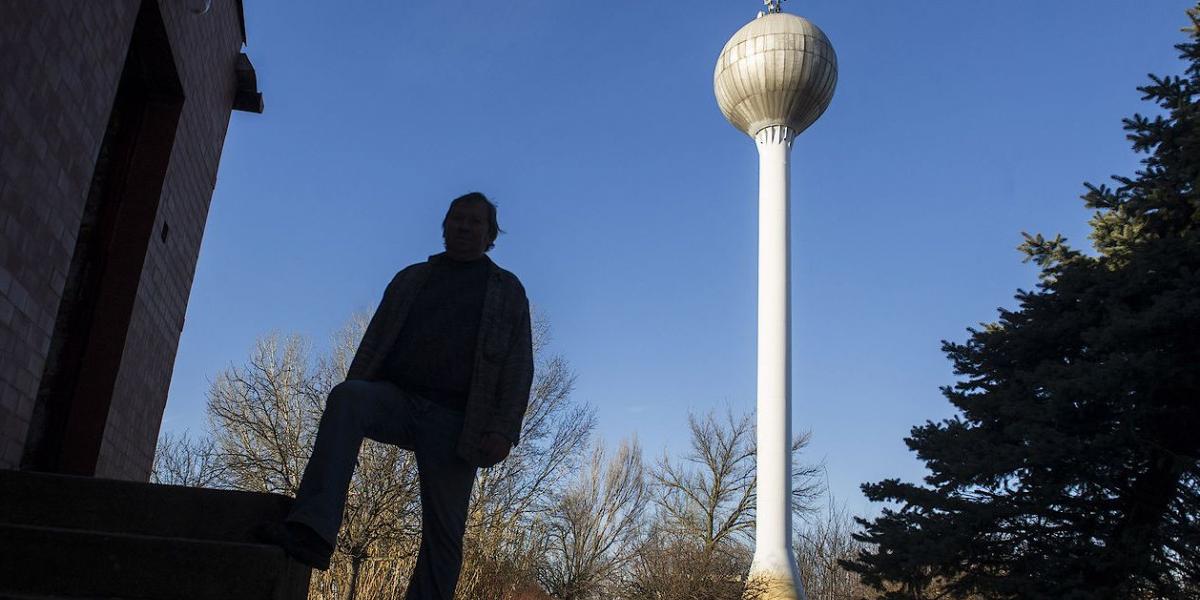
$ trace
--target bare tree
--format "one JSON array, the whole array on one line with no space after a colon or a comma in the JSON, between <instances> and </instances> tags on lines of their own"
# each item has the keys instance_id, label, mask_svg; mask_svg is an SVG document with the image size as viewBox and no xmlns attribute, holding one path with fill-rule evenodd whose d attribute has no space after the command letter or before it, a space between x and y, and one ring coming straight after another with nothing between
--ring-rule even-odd
<instances>
[{"instance_id":1,"label":"bare tree","mask_svg":"<svg viewBox=\"0 0 1200 600\"><path fill-rule=\"evenodd\" d=\"M703 544L696 539L665 528L663 520L653 521L649 531L624 577L618 597L630 600L741 600L745 591L743 582L752 558L752 547L745 543L734 541L724 544L720 552L706 552Z\"/></svg>"},{"instance_id":2,"label":"bare tree","mask_svg":"<svg viewBox=\"0 0 1200 600\"><path fill-rule=\"evenodd\" d=\"M611 597L612 580L636 555L642 532L648 489L641 448L634 437L631 441L622 441L615 453L609 457L601 441L594 444L591 461L553 507L549 521L548 551L539 571L539 580L550 595L563 600L580 600L599 597Z\"/></svg>"},{"instance_id":3,"label":"bare tree","mask_svg":"<svg viewBox=\"0 0 1200 600\"><path fill-rule=\"evenodd\" d=\"M689 414L691 452L680 462L674 462L664 455L654 476L662 491L659 504L669 529L699 539L707 552L714 552L726 541L752 541L756 492L756 434L753 414L747 413L737 416L728 410L722 423L711 413L701 420ZM822 494L821 467L802 462L799 455L809 442L810 434L806 432L794 438L792 444L792 509L795 517L802 518L813 511L814 501Z\"/></svg>"},{"instance_id":4,"label":"bare tree","mask_svg":"<svg viewBox=\"0 0 1200 600\"><path fill-rule=\"evenodd\" d=\"M797 531L793 541L796 559L808 600L853 600L876 597L878 593L862 583L858 575L844 568L839 562L857 557L859 551L865 548L865 544L855 539L854 535L860 528L846 509L831 501L819 518L810 519L805 526Z\"/></svg>"},{"instance_id":5,"label":"bare tree","mask_svg":"<svg viewBox=\"0 0 1200 600\"><path fill-rule=\"evenodd\" d=\"M216 377L210 387L207 406L210 428L233 487L244 490L282 493L295 496L315 437L324 399L313 384L309 356L309 342L299 335L283 336L273 332L258 339L245 366L230 366Z\"/></svg>"},{"instance_id":6,"label":"bare tree","mask_svg":"<svg viewBox=\"0 0 1200 600\"><path fill-rule=\"evenodd\" d=\"M706 554L715 553L739 536L744 540L752 531L754 522L755 478L754 430L752 416L744 414L737 417L728 411L724 422L719 422L711 413L701 420L689 413L691 453L680 462L663 455L654 476L661 489L658 503L667 531L696 540Z\"/></svg>"},{"instance_id":7,"label":"bare tree","mask_svg":"<svg viewBox=\"0 0 1200 600\"><path fill-rule=\"evenodd\" d=\"M729 410L720 421L712 412L702 419L689 414L690 452L680 461L673 461L666 455L660 460L654 476L658 490L657 499L658 519L629 577L626 594L631 598L688 599L740 598L745 592L745 579L752 556L756 493L756 456L754 419L750 413L735 415ZM807 433L796 437L791 445L793 510L798 519L812 512L813 501L821 494L820 467L805 464L798 457L810 438Z\"/></svg>"},{"instance_id":8,"label":"bare tree","mask_svg":"<svg viewBox=\"0 0 1200 600\"><path fill-rule=\"evenodd\" d=\"M151 483L196 487L223 487L225 469L218 457L215 442L208 436L193 438L186 432L179 434L168 432L160 436L152 465Z\"/></svg>"}]
</instances>

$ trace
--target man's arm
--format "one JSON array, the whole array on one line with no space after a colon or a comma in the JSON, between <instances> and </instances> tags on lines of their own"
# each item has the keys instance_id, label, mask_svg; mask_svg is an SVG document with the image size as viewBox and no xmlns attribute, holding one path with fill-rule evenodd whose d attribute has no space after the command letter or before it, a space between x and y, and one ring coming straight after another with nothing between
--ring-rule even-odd
<instances>
[{"instance_id":1,"label":"man's arm","mask_svg":"<svg viewBox=\"0 0 1200 600\"><path fill-rule=\"evenodd\" d=\"M389 312L389 300L397 287L401 274L397 273L385 289L382 298L365 331L362 339L348 369L346 379L366 379L368 375L367 371L374 356L381 351L382 337L385 322L391 316Z\"/></svg>"},{"instance_id":2,"label":"man's arm","mask_svg":"<svg viewBox=\"0 0 1200 600\"><path fill-rule=\"evenodd\" d=\"M515 446L519 442L522 422L528 404L534 369L532 347L531 321L528 300L522 291L520 316L512 334L512 340L501 369L498 385L496 407L492 422L486 427L485 432L492 432L501 434Z\"/></svg>"}]
</instances>

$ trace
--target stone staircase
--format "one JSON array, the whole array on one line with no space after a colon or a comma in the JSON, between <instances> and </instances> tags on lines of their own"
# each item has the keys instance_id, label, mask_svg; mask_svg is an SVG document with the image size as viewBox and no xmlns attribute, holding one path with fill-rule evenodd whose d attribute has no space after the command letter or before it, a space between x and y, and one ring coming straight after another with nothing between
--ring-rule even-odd
<instances>
[{"instance_id":1,"label":"stone staircase","mask_svg":"<svg viewBox=\"0 0 1200 600\"><path fill-rule=\"evenodd\" d=\"M192 488L0 469L0 600L27 600L61 598L84 600L167 600L206 599L304 600L307 595L310 568L288 558L279 547L257 543L251 535L257 525L271 519L282 519L292 500L282 495Z\"/></svg>"}]
</instances>

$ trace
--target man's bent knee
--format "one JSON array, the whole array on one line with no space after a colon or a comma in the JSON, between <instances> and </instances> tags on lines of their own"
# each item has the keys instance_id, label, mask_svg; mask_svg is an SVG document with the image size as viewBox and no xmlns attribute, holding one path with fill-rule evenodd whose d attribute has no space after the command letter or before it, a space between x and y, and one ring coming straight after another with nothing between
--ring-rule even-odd
<instances>
[{"instance_id":1,"label":"man's bent knee","mask_svg":"<svg viewBox=\"0 0 1200 600\"><path fill-rule=\"evenodd\" d=\"M361 396L368 382L361 380L346 380L334 386L328 395L326 403L326 410L336 410L348 408L351 403L357 398Z\"/></svg>"}]
</instances>

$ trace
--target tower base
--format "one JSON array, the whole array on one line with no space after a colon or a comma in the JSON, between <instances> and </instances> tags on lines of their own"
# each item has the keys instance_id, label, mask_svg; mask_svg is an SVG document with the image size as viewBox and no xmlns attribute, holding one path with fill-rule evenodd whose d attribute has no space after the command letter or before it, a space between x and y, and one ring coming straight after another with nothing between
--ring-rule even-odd
<instances>
[{"instance_id":1,"label":"tower base","mask_svg":"<svg viewBox=\"0 0 1200 600\"><path fill-rule=\"evenodd\" d=\"M743 595L743 600L806 600L802 587L795 576L786 569L757 569L752 566Z\"/></svg>"}]
</instances>

